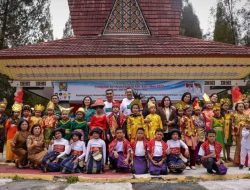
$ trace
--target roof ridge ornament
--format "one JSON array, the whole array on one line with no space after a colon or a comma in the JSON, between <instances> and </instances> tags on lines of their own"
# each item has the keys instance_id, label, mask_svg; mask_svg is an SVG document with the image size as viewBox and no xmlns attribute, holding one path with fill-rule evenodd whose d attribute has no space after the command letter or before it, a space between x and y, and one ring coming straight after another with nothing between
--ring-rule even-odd
<instances>
[{"instance_id":1,"label":"roof ridge ornament","mask_svg":"<svg viewBox=\"0 0 250 190\"><path fill-rule=\"evenodd\" d=\"M105 35L150 35L150 32L137 0L116 0L114 3L113 7L110 14L105 26L103 33Z\"/></svg>"}]
</instances>

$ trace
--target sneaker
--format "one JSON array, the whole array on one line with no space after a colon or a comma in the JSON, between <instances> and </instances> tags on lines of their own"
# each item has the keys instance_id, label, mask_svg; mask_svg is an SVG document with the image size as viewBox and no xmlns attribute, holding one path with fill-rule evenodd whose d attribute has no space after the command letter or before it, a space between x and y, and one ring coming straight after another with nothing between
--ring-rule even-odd
<instances>
[{"instance_id":1,"label":"sneaker","mask_svg":"<svg viewBox=\"0 0 250 190\"><path fill-rule=\"evenodd\" d=\"M195 166L191 166L191 167L192 170L196 170L196 167Z\"/></svg>"},{"instance_id":2,"label":"sneaker","mask_svg":"<svg viewBox=\"0 0 250 190\"><path fill-rule=\"evenodd\" d=\"M192 169L188 166L186 166L186 170L189 170Z\"/></svg>"},{"instance_id":3,"label":"sneaker","mask_svg":"<svg viewBox=\"0 0 250 190\"><path fill-rule=\"evenodd\" d=\"M216 174L211 170L207 170L208 173L211 174Z\"/></svg>"},{"instance_id":4,"label":"sneaker","mask_svg":"<svg viewBox=\"0 0 250 190\"><path fill-rule=\"evenodd\" d=\"M244 165L240 165L239 168L239 169L243 169Z\"/></svg>"}]
</instances>

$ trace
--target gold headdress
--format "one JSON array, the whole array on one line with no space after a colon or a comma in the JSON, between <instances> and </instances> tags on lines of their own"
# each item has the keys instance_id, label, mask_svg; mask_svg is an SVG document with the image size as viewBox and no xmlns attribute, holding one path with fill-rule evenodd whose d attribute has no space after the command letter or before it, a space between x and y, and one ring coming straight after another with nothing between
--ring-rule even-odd
<instances>
[{"instance_id":1,"label":"gold headdress","mask_svg":"<svg viewBox=\"0 0 250 190\"><path fill-rule=\"evenodd\" d=\"M2 107L6 108L7 106L7 101L4 97L4 99L0 101L0 107Z\"/></svg>"},{"instance_id":2,"label":"gold headdress","mask_svg":"<svg viewBox=\"0 0 250 190\"><path fill-rule=\"evenodd\" d=\"M21 112L22 110L22 106L23 105L17 103L13 104L12 109L13 112Z\"/></svg>"},{"instance_id":3,"label":"gold headdress","mask_svg":"<svg viewBox=\"0 0 250 190\"><path fill-rule=\"evenodd\" d=\"M55 108L54 103L52 101L49 101L48 105L47 103L47 110L50 109L54 110Z\"/></svg>"},{"instance_id":4,"label":"gold headdress","mask_svg":"<svg viewBox=\"0 0 250 190\"><path fill-rule=\"evenodd\" d=\"M221 110L221 104L220 103L216 103L213 107L213 111Z\"/></svg>"},{"instance_id":5,"label":"gold headdress","mask_svg":"<svg viewBox=\"0 0 250 190\"><path fill-rule=\"evenodd\" d=\"M199 101L197 100L195 100L192 105L194 110L201 110L201 108L199 104Z\"/></svg>"},{"instance_id":6,"label":"gold headdress","mask_svg":"<svg viewBox=\"0 0 250 190\"><path fill-rule=\"evenodd\" d=\"M221 106L222 105L226 104L231 105L231 103L230 99L226 98L222 98L220 101Z\"/></svg>"},{"instance_id":7,"label":"gold headdress","mask_svg":"<svg viewBox=\"0 0 250 190\"><path fill-rule=\"evenodd\" d=\"M249 101L250 101L250 95L244 94L243 94L241 98L243 102L244 101L246 100Z\"/></svg>"},{"instance_id":8,"label":"gold headdress","mask_svg":"<svg viewBox=\"0 0 250 190\"><path fill-rule=\"evenodd\" d=\"M85 112L84 108L80 107L79 107L76 112L76 113L80 112L84 114Z\"/></svg>"},{"instance_id":9,"label":"gold headdress","mask_svg":"<svg viewBox=\"0 0 250 190\"><path fill-rule=\"evenodd\" d=\"M147 105L148 107L149 110L151 107L156 107L156 105L151 101L149 101Z\"/></svg>"},{"instance_id":10,"label":"gold headdress","mask_svg":"<svg viewBox=\"0 0 250 190\"><path fill-rule=\"evenodd\" d=\"M175 106L177 110L184 110L187 104L185 102L181 101L178 102L178 104L177 102Z\"/></svg>"},{"instance_id":11,"label":"gold headdress","mask_svg":"<svg viewBox=\"0 0 250 190\"><path fill-rule=\"evenodd\" d=\"M67 108L61 107L60 106L61 113L66 112L67 114L71 114L69 113L75 108L73 107Z\"/></svg>"},{"instance_id":12,"label":"gold headdress","mask_svg":"<svg viewBox=\"0 0 250 190\"><path fill-rule=\"evenodd\" d=\"M130 104L132 109L133 105L138 105L140 109L143 109L142 102L141 101L144 97L142 94L134 91L133 93L134 99L131 103L132 104Z\"/></svg>"},{"instance_id":13,"label":"gold headdress","mask_svg":"<svg viewBox=\"0 0 250 190\"><path fill-rule=\"evenodd\" d=\"M211 101L209 96L205 93L204 92L203 99L204 103L210 103Z\"/></svg>"},{"instance_id":14,"label":"gold headdress","mask_svg":"<svg viewBox=\"0 0 250 190\"><path fill-rule=\"evenodd\" d=\"M39 104L38 104L34 106L34 111L39 111L43 112L45 108L43 105Z\"/></svg>"}]
</instances>

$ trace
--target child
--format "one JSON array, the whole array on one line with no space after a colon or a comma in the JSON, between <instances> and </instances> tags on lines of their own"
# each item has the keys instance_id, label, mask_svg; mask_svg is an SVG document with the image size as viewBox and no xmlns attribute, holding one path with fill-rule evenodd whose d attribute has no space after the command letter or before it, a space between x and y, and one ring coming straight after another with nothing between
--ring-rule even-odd
<instances>
[{"instance_id":1,"label":"child","mask_svg":"<svg viewBox=\"0 0 250 190\"><path fill-rule=\"evenodd\" d=\"M137 133L136 140L131 144L132 150L132 158L133 172L136 174L146 174L148 170L148 163L147 156L148 142L145 137L145 131L143 128L139 128L137 129Z\"/></svg>"},{"instance_id":2,"label":"child","mask_svg":"<svg viewBox=\"0 0 250 190\"><path fill-rule=\"evenodd\" d=\"M221 110L220 106L221 105L215 104L213 108L214 115L211 120L211 127L215 130L216 134L216 141L220 143L222 145L223 151L223 157L225 160L225 155L224 138L224 116L223 118L221 114Z\"/></svg>"},{"instance_id":3,"label":"child","mask_svg":"<svg viewBox=\"0 0 250 190\"><path fill-rule=\"evenodd\" d=\"M200 160L198 154L201 144L205 141L206 131L205 126L205 122L204 117L201 113L201 107L200 107L198 102L195 104L193 104L194 114L192 117L197 133L197 139L198 143L196 147L195 154L195 159L198 164L200 164Z\"/></svg>"},{"instance_id":4,"label":"child","mask_svg":"<svg viewBox=\"0 0 250 190\"><path fill-rule=\"evenodd\" d=\"M207 170L208 173L210 174L214 174L215 172L218 174L225 174L227 169L226 168L223 164L223 162L221 159L222 151L222 147L220 143L219 143L215 140L216 134L216 132L212 129L211 129L207 131L207 139L201 146L199 152L199 156L201 156L201 160L203 165ZM223 168L223 170L219 169L222 168Z\"/></svg>"},{"instance_id":5,"label":"child","mask_svg":"<svg viewBox=\"0 0 250 190\"><path fill-rule=\"evenodd\" d=\"M56 128L61 128L65 130L65 135L64 137L66 140L70 140L71 133L72 127L72 123L69 117L69 115L71 111L74 108L65 108L61 107L61 118L58 122Z\"/></svg>"},{"instance_id":6,"label":"child","mask_svg":"<svg viewBox=\"0 0 250 190\"><path fill-rule=\"evenodd\" d=\"M176 128L180 130L181 120L182 116L183 118L184 112L184 108L182 104L179 103L176 105L177 113L175 121L176 119L176 126L177 124ZM167 140L170 140L171 139L170 135L168 135Z\"/></svg>"},{"instance_id":7,"label":"child","mask_svg":"<svg viewBox=\"0 0 250 190\"><path fill-rule=\"evenodd\" d=\"M80 132L76 131L74 132L72 132L70 137L71 141L70 148L71 146L71 151L70 155L61 162L61 166L63 174L64 173L83 173L83 160L85 156L86 152L86 149L84 141L81 141L81 137L82 135ZM63 116L63 111L62 114Z\"/></svg>"},{"instance_id":8,"label":"child","mask_svg":"<svg viewBox=\"0 0 250 190\"><path fill-rule=\"evenodd\" d=\"M55 128L57 124L57 119L55 115L54 114L54 103L50 102L49 102L47 106L47 116L44 116L43 120L42 121L42 125L44 136L46 147L48 147L52 138L52 135L53 131Z\"/></svg>"},{"instance_id":9,"label":"child","mask_svg":"<svg viewBox=\"0 0 250 190\"><path fill-rule=\"evenodd\" d=\"M92 106L92 108L96 110L96 112L92 117L90 121L89 128L91 130L93 130L95 128L100 128L101 132L102 130L102 135L101 137L104 141L106 138L107 122L106 116L103 109L105 105L102 99L103 98L98 98Z\"/></svg>"},{"instance_id":10,"label":"child","mask_svg":"<svg viewBox=\"0 0 250 190\"><path fill-rule=\"evenodd\" d=\"M174 173L182 173L184 169L185 171L186 166L185 162L181 159L181 148L185 149L185 157L188 157L189 154L188 147L181 139L180 141L181 135L180 130L174 129L171 131L170 132L171 138L172 139L167 141L168 149L167 154L168 152L168 158L167 162L169 170Z\"/></svg>"},{"instance_id":11,"label":"child","mask_svg":"<svg viewBox=\"0 0 250 190\"><path fill-rule=\"evenodd\" d=\"M248 155L248 159L250 158L250 119L248 119L243 125L242 133L241 148L240 159L241 157L240 164L239 168L242 169L243 169L245 163L246 155ZM248 164L249 170L250 172L250 161L248 160Z\"/></svg>"},{"instance_id":12,"label":"child","mask_svg":"<svg viewBox=\"0 0 250 190\"><path fill-rule=\"evenodd\" d=\"M110 165L112 169L123 172L128 172L130 168L130 167L131 147L129 142L126 138L125 140L125 135L122 129L123 128L117 128L116 131L116 137L109 145L109 153Z\"/></svg>"},{"instance_id":13,"label":"child","mask_svg":"<svg viewBox=\"0 0 250 190\"><path fill-rule=\"evenodd\" d=\"M148 134L149 140L152 140L154 138L156 129L159 128L163 129L162 121L160 116L157 114L156 113L156 105L150 101L148 102L148 106L149 112L150 114L146 116L146 120L150 121L149 122L148 124L147 122Z\"/></svg>"},{"instance_id":14,"label":"child","mask_svg":"<svg viewBox=\"0 0 250 190\"><path fill-rule=\"evenodd\" d=\"M214 115L213 108L213 104L210 99L208 95L206 93L205 95L204 93L203 98L205 104L205 108L202 112L203 115L205 120L205 125L206 131L210 129L211 129L211 120Z\"/></svg>"},{"instance_id":15,"label":"child","mask_svg":"<svg viewBox=\"0 0 250 190\"><path fill-rule=\"evenodd\" d=\"M68 140L64 139L63 137L65 134L64 129L58 128L56 130L55 128L53 132L55 140L51 140L48 150L48 154L43 158L41 165L43 172L48 172L46 171L53 172L59 172L60 170L60 164L64 156L65 156L70 153L70 148Z\"/></svg>"},{"instance_id":16,"label":"child","mask_svg":"<svg viewBox=\"0 0 250 190\"><path fill-rule=\"evenodd\" d=\"M106 145L104 141L100 138L102 134L102 130L99 128L94 128L90 133L90 134L92 137L91 141L90 139L87 146L85 161L86 163L86 169L88 174L99 173L97 174L102 173L103 169L104 171L104 166L106 159Z\"/></svg>"},{"instance_id":17,"label":"child","mask_svg":"<svg viewBox=\"0 0 250 190\"><path fill-rule=\"evenodd\" d=\"M30 126L31 123L31 107L28 105L24 105L22 108L22 119L26 120L26 122L27 120Z\"/></svg>"},{"instance_id":18,"label":"child","mask_svg":"<svg viewBox=\"0 0 250 190\"><path fill-rule=\"evenodd\" d=\"M88 140L89 131L88 126L86 121L84 121L84 118L85 114L84 109L80 107L76 112L76 117L74 121L72 123L72 131L77 131L81 133L82 134L81 139L83 141L86 143Z\"/></svg>"},{"instance_id":19,"label":"child","mask_svg":"<svg viewBox=\"0 0 250 190\"><path fill-rule=\"evenodd\" d=\"M140 112L140 108L139 103L134 100L131 104L131 114L127 119L127 129L128 139L129 139L131 143L136 140L136 133L138 128L144 128L145 132L146 139L148 136L148 131L144 122L144 119L141 113Z\"/></svg>"},{"instance_id":20,"label":"child","mask_svg":"<svg viewBox=\"0 0 250 190\"><path fill-rule=\"evenodd\" d=\"M13 116L6 121L6 125L5 125L7 141L6 146L6 162L10 162L14 161L14 155L11 149L11 144L15 135L17 131L17 127L19 122L22 109L22 108L21 104L19 104L15 103L12 107Z\"/></svg>"},{"instance_id":21,"label":"child","mask_svg":"<svg viewBox=\"0 0 250 190\"><path fill-rule=\"evenodd\" d=\"M182 136L189 149L190 159L190 161L186 169L191 169L195 170L195 151L197 143L197 134L196 130L192 117L192 111L193 111L191 106L187 105L184 110L185 115L182 117L181 122L181 128Z\"/></svg>"},{"instance_id":22,"label":"child","mask_svg":"<svg viewBox=\"0 0 250 190\"><path fill-rule=\"evenodd\" d=\"M156 129L155 136L155 138L150 141L148 145L148 149L149 167L149 171L151 175L166 175L168 172L166 163L167 153L167 144L162 140L164 135L163 130L161 129Z\"/></svg>"},{"instance_id":23,"label":"child","mask_svg":"<svg viewBox=\"0 0 250 190\"><path fill-rule=\"evenodd\" d=\"M6 114L5 113L6 108L7 104L7 103L6 99L2 99L4 100L0 100L0 161L3 161L3 153L5 141L5 124L8 118Z\"/></svg>"},{"instance_id":24,"label":"child","mask_svg":"<svg viewBox=\"0 0 250 190\"><path fill-rule=\"evenodd\" d=\"M33 126L36 125L41 125L42 123L42 113L44 110L45 109L43 105L39 104L38 104L34 106L34 116L31 116L30 128L31 130Z\"/></svg>"},{"instance_id":25,"label":"child","mask_svg":"<svg viewBox=\"0 0 250 190\"><path fill-rule=\"evenodd\" d=\"M121 112L120 111L120 104L117 102L113 102L112 107L112 113L107 117L108 129L107 134L107 138L110 142L111 141L115 138L115 132L117 128L122 128L124 132L125 131L127 130L126 123L126 119L125 115ZM126 134L125 135L126 137Z\"/></svg>"}]
</instances>

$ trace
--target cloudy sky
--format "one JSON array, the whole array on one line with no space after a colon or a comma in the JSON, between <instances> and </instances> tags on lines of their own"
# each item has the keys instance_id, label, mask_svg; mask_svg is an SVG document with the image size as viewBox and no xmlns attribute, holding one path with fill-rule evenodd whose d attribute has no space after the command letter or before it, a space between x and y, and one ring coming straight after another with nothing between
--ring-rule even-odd
<instances>
[{"instance_id":1,"label":"cloudy sky","mask_svg":"<svg viewBox=\"0 0 250 190\"><path fill-rule=\"evenodd\" d=\"M51 0L51 14L55 40L56 39L62 38L63 30L66 21L67 21L69 14L69 10L67 0ZM214 7L216 3L216 0L189 0L193 5L195 11L199 18L201 27L203 31L203 34L206 33L211 26L211 22L212 20L210 16L210 11L211 7Z\"/></svg>"}]
</instances>

